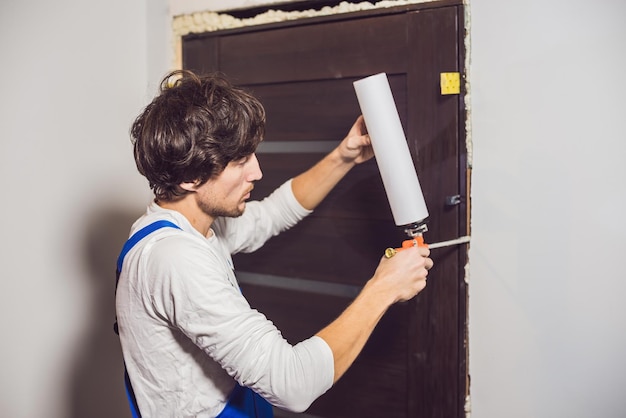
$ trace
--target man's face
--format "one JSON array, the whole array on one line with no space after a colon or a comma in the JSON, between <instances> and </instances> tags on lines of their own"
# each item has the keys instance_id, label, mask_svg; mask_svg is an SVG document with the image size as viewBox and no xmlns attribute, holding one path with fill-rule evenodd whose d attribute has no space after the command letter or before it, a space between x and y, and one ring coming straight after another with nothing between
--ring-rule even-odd
<instances>
[{"instance_id":1,"label":"man's face","mask_svg":"<svg viewBox=\"0 0 626 418\"><path fill-rule=\"evenodd\" d=\"M221 174L217 177L209 180L197 189L196 199L199 207L206 214L214 218L222 216L231 217L237 217L243 214L246 200L250 198L250 193L254 186L254 182L261 179L262 175L258 161L254 153L244 158L229 163Z\"/></svg>"}]
</instances>

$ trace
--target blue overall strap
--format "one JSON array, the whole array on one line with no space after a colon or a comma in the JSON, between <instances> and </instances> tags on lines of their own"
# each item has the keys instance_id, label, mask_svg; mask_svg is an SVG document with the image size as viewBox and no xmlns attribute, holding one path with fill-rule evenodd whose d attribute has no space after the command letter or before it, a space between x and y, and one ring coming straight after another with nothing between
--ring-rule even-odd
<instances>
[{"instance_id":1,"label":"blue overall strap","mask_svg":"<svg viewBox=\"0 0 626 418\"><path fill-rule=\"evenodd\" d=\"M116 290L119 278L125 256L138 242L151 233L161 228L166 227L181 229L178 225L166 220L159 220L146 226L135 233L126 241L118 258L116 272ZM141 418L141 414L139 410L129 376L125 366L124 375L124 384L131 412L133 418ZM115 332L118 333L117 320L114 325Z\"/></svg>"},{"instance_id":2,"label":"blue overall strap","mask_svg":"<svg viewBox=\"0 0 626 418\"><path fill-rule=\"evenodd\" d=\"M124 382L125 390L129 404L129 407L131 412L132 418L141 418L141 414L138 407L136 399L130 380L128 373L125 366L124 375Z\"/></svg>"},{"instance_id":3,"label":"blue overall strap","mask_svg":"<svg viewBox=\"0 0 626 418\"><path fill-rule=\"evenodd\" d=\"M249 388L236 384L229 397L227 404L220 414L215 418L273 418L273 410L271 404L259 395Z\"/></svg>"},{"instance_id":4,"label":"blue overall strap","mask_svg":"<svg viewBox=\"0 0 626 418\"><path fill-rule=\"evenodd\" d=\"M135 233L130 237L124 245L120 254L117 261L117 271L121 272L123 262L124 258L129 251L142 239L151 233L161 228L166 227L170 227L180 229L178 225L166 220L160 220L152 223L146 226Z\"/></svg>"}]
</instances>

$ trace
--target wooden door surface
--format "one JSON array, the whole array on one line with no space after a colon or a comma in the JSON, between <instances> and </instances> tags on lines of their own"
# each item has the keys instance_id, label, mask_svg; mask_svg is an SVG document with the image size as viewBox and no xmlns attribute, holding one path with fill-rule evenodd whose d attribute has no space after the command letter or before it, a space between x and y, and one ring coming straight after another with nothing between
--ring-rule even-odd
<instances>
[{"instance_id":1,"label":"wooden door surface","mask_svg":"<svg viewBox=\"0 0 626 418\"><path fill-rule=\"evenodd\" d=\"M190 35L183 38L183 67L200 72L222 71L236 84L246 87L261 100L267 111L266 137L257 154L264 176L254 191L254 198L261 199L284 181L311 166L342 139L360 112L352 81L381 72L387 73L430 214L425 239L431 243L467 235L468 219L464 105L462 95L441 95L440 72L463 72L464 52L463 6L461 1L441 1L419 4ZM354 168L311 216L292 229L272 239L256 253L236 255L235 266L244 291L253 306L267 315L293 344L312 335L334 319L345 308L372 275L385 247L398 246L405 238L404 231L395 226L375 160ZM392 307L385 315L350 371L306 412L307 416L335 418L461 417L468 386L466 376L466 308L467 294L464 276L466 249L463 245L431 250L436 266L430 271L427 288L413 300ZM279 410L275 415L286 417L293 415Z\"/></svg>"}]
</instances>

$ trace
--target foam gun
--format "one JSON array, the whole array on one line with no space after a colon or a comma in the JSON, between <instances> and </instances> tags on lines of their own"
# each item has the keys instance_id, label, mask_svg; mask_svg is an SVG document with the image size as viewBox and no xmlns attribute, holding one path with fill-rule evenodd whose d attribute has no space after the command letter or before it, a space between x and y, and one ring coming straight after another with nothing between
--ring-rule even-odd
<instances>
[{"instance_id":1,"label":"foam gun","mask_svg":"<svg viewBox=\"0 0 626 418\"><path fill-rule=\"evenodd\" d=\"M426 221L429 215L420 185L397 110L386 73L380 73L356 81L353 83L361 110L370 139L396 226L403 227L409 239L403 241L401 248L387 248L385 254L388 258L394 255L396 251L409 247L418 246L427 246L424 241L423 235L427 230Z\"/></svg>"}]
</instances>

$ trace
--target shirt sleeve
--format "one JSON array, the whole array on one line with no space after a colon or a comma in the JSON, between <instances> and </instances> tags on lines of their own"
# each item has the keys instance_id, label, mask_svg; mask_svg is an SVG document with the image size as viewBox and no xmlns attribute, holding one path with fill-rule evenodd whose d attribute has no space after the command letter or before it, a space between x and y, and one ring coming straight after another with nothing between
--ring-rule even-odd
<instances>
[{"instance_id":1,"label":"shirt sleeve","mask_svg":"<svg viewBox=\"0 0 626 418\"><path fill-rule=\"evenodd\" d=\"M259 312L251 308L238 289L227 278L229 268L218 254L208 253L205 245L189 245L190 238L182 236L173 236L159 242L154 248L147 266L149 275L156 278L150 285L151 303L158 314L163 315L172 326L180 330L198 347L222 366L225 371L242 385L250 387L276 406L298 412L306 410L310 404L332 386L334 371L333 355L327 344L320 337L312 337L294 345L287 342L272 322Z\"/></svg>"}]
</instances>

